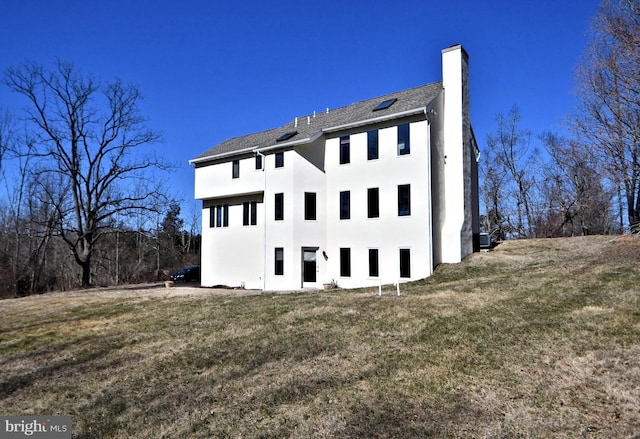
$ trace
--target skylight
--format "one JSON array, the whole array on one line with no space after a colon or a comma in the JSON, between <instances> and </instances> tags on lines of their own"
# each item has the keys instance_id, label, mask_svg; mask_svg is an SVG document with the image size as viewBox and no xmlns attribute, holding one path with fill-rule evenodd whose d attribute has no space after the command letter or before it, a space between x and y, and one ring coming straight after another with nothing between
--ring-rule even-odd
<instances>
[{"instance_id":1,"label":"skylight","mask_svg":"<svg viewBox=\"0 0 640 439\"><path fill-rule=\"evenodd\" d=\"M382 102L371 111L378 111L383 110L388 108L392 105L397 101L397 98L391 98L393 99L389 99Z\"/></svg>"},{"instance_id":2,"label":"skylight","mask_svg":"<svg viewBox=\"0 0 640 439\"><path fill-rule=\"evenodd\" d=\"M298 134L298 132L296 131L290 131L292 132L288 132L282 135L276 139L276 142L279 142L287 140Z\"/></svg>"}]
</instances>

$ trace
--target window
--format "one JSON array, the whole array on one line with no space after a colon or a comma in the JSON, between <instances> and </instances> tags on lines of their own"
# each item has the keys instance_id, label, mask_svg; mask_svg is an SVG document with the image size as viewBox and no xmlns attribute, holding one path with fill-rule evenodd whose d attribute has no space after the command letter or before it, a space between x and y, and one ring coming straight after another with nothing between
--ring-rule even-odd
<instances>
[{"instance_id":1,"label":"window","mask_svg":"<svg viewBox=\"0 0 640 439\"><path fill-rule=\"evenodd\" d=\"M252 201L250 204L250 219L251 225L257 225L257 201Z\"/></svg>"},{"instance_id":2,"label":"window","mask_svg":"<svg viewBox=\"0 0 640 439\"><path fill-rule=\"evenodd\" d=\"M410 278L411 276L410 271L411 273L410 266L410 249L399 249L400 267L400 278Z\"/></svg>"},{"instance_id":3,"label":"window","mask_svg":"<svg viewBox=\"0 0 640 439\"><path fill-rule=\"evenodd\" d=\"M398 185L398 216L407 216L411 214L410 195L410 185Z\"/></svg>"},{"instance_id":4,"label":"window","mask_svg":"<svg viewBox=\"0 0 640 439\"><path fill-rule=\"evenodd\" d=\"M367 159L370 160L378 159L378 130L367 131L367 143L368 147L367 154Z\"/></svg>"},{"instance_id":5,"label":"window","mask_svg":"<svg viewBox=\"0 0 640 439\"><path fill-rule=\"evenodd\" d=\"M369 276L372 277L378 277L379 275L379 258L378 249L369 249Z\"/></svg>"},{"instance_id":6,"label":"window","mask_svg":"<svg viewBox=\"0 0 640 439\"><path fill-rule=\"evenodd\" d=\"M305 220L316 220L316 193L309 192L305 192Z\"/></svg>"},{"instance_id":7,"label":"window","mask_svg":"<svg viewBox=\"0 0 640 439\"><path fill-rule=\"evenodd\" d=\"M276 193L275 196L275 212L274 219L277 220L283 220L283 213L284 207L283 200L284 194L282 193Z\"/></svg>"},{"instance_id":8,"label":"window","mask_svg":"<svg viewBox=\"0 0 640 439\"><path fill-rule=\"evenodd\" d=\"M229 206L230 205L226 204L222 206L223 214L223 222L222 226L224 227L228 227L229 223Z\"/></svg>"},{"instance_id":9,"label":"window","mask_svg":"<svg viewBox=\"0 0 640 439\"><path fill-rule=\"evenodd\" d=\"M350 137L348 136L342 136L344 137L340 137L340 164L346 164L350 163Z\"/></svg>"},{"instance_id":10,"label":"window","mask_svg":"<svg viewBox=\"0 0 640 439\"><path fill-rule=\"evenodd\" d=\"M262 169L262 160L263 156L260 154L256 154L255 159L255 169L258 170Z\"/></svg>"},{"instance_id":11,"label":"window","mask_svg":"<svg viewBox=\"0 0 640 439\"><path fill-rule=\"evenodd\" d=\"M210 227L228 227L229 215L229 204L223 205L218 205L210 207Z\"/></svg>"},{"instance_id":12,"label":"window","mask_svg":"<svg viewBox=\"0 0 640 439\"><path fill-rule=\"evenodd\" d=\"M367 202L368 218L379 218L379 188L369 188L367 192Z\"/></svg>"},{"instance_id":13,"label":"window","mask_svg":"<svg viewBox=\"0 0 640 439\"><path fill-rule=\"evenodd\" d=\"M350 248L340 248L340 277L351 277L351 265Z\"/></svg>"},{"instance_id":14,"label":"window","mask_svg":"<svg viewBox=\"0 0 640 439\"><path fill-rule=\"evenodd\" d=\"M248 225L257 225L257 201L252 201L250 202L243 202L243 225L247 226Z\"/></svg>"},{"instance_id":15,"label":"window","mask_svg":"<svg viewBox=\"0 0 640 439\"><path fill-rule=\"evenodd\" d=\"M350 219L350 191L341 191L340 194L340 220Z\"/></svg>"},{"instance_id":16,"label":"window","mask_svg":"<svg viewBox=\"0 0 640 439\"><path fill-rule=\"evenodd\" d=\"M233 160L232 163L232 178L237 179L235 178L239 178L239 160Z\"/></svg>"},{"instance_id":17,"label":"window","mask_svg":"<svg viewBox=\"0 0 640 439\"><path fill-rule=\"evenodd\" d=\"M384 101L377 105L372 111L378 111L383 110L388 108L392 105L397 101L397 98L393 98Z\"/></svg>"},{"instance_id":18,"label":"window","mask_svg":"<svg viewBox=\"0 0 640 439\"><path fill-rule=\"evenodd\" d=\"M280 136L276 139L276 142L279 142L291 139L293 137L299 133L296 131L290 131L292 132L288 132Z\"/></svg>"},{"instance_id":19,"label":"window","mask_svg":"<svg viewBox=\"0 0 640 439\"><path fill-rule=\"evenodd\" d=\"M403 124L398 126L398 136L397 134L398 142L398 155L405 155L410 154L410 148L409 127L409 123Z\"/></svg>"},{"instance_id":20,"label":"window","mask_svg":"<svg viewBox=\"0 0 640 439\"><path fill-rule=\"evenodd\" d=\"M282 248L275 248L275 253L274 274L277 275L283 275L284 273L284 249Z\"/></svg>"},{"instance_id":21,"label":"window","mask_svg":"<svg viewBox=\"0 0 640 439\"><path fill-rule=\"evenodd\" d=\"M284 152L276 152L275 155L275 167L278 168L283 167L284 165Z\"/></svg>"}]
</instances>

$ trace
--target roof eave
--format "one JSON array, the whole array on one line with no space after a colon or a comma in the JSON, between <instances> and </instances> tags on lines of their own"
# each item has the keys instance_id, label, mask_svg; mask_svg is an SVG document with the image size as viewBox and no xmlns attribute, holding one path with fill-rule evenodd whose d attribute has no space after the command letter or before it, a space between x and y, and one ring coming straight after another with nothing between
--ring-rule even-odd
<instances>
[{"instance_id":1,"label":"roof eave","mask_svg":"<svg viewBox=\"0 0 640 439\"><path fill-rule=\"evenodd\" d=\"M387 121L406 117L423 113L426 114L427 109L426 105L413 109L381 116L340 125L323 129L322 133L330 133L349 129L367 125L379 123Z\"/></svg>"},{"instance_id":2,"label":"roof eave","mask_svg":"<svg viewBox=\"0 0 640 439\"><path fill-rule=\"evenodd\" d=\"M311 143L318 139L324 132L319 131L310 137L309 137L288 142L279 143L274 145L264 146L253 146L248 148L244 148L240 150L230 151L225 153L215 154L189 160L189 164L194 165L210 161L248 153L265 152L281 149L303 144Z\"/></svg>"}]
</instances>

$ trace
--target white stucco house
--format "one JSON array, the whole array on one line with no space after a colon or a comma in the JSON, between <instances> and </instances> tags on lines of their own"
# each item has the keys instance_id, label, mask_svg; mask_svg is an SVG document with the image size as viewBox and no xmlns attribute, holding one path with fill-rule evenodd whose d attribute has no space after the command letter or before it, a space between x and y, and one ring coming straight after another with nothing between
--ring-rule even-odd
<instances>
[{"instance_id":1,"label":"white stucco house","mask_svg":"<svg viewBox=\"0 0 640 439\"><path fill-rule=\"evenodd\" d=\"M227 140L189 161L195 167L195 197L202 201L202 229L201 280L203 286L223 285L268 290L319 288L330 282L346 288L392 283L427 278L438 264L459 262L478 247L479 226L477 161L479 153L469 120L468 54L459 44L442 50L442 81L366 100L347 106L296 118L284 126Z\"/></svg>"}]
</instances>

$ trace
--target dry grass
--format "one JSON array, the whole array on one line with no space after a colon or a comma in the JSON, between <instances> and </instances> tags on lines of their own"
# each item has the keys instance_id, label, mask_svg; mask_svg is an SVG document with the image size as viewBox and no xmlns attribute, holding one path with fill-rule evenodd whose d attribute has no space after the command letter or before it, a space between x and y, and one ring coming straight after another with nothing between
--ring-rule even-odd
<instances>
[{"instance_id":1,"label":"dry grass","mask_svg":"<svg viewBox=\"0 0 640 439\"><path fill-rule=\"evenodd\" d=\"M74 438L310 437L502 437L640 437L640 239L625 236L506 242L492 252L475 254L461 264L441 266L430 279L404 285L402 298L394 297L395 289L389 286L382 298L377 297L377 289L231 297L206 290L167 289L85 291L0 301L0 414L61 414L73 417Z\"/></svg>"}]
</instances>

